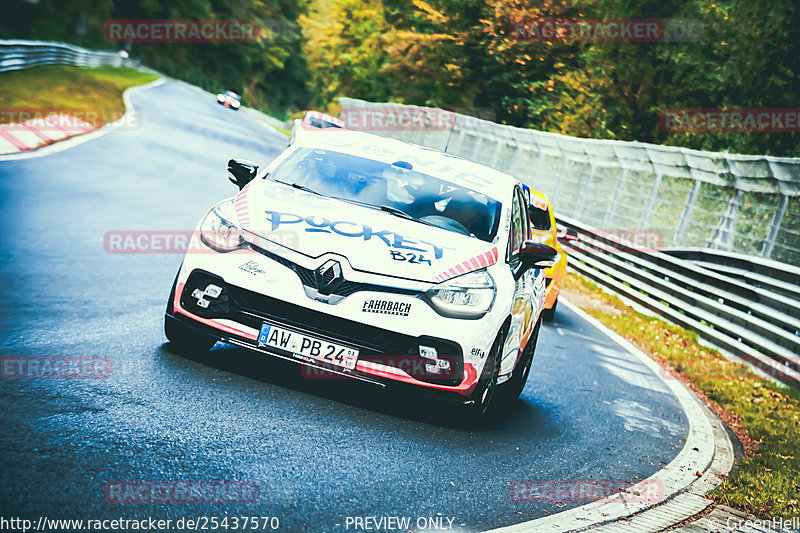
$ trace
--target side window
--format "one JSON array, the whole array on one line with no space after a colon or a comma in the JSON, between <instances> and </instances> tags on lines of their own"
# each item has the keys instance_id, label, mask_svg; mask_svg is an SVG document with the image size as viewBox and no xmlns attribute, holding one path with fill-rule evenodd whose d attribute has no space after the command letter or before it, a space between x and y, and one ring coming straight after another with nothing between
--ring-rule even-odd
<instances>
[{"instance_id":1,"label":"side window","mask_svg":"<svg viewBox=\"0 0 800 533\"><path fill-rule=\"evenodd\" d=\"M519 249L522 244L528 237L528 226L526 219L527 211L521 194L518 189L515 189L511 211L511 223L509 239L508 259L510 264L515 265L518 261L518 255Z\"/></svg>"},{"instance_id":2,"label":"side window","mask_svg":"<svg viewBox=\"0 0 800 533\"><path fill-rule=\"evenodd\" d=\"M530 223L528 209L529 201L522 193L518 194L522 216L522 241L529 240L532 236Z\"/></svg>"},{"instance_id":3,"label":"side window","mask_svg":"<svg viewBox=\"0 0 800 533\"><path fill-rule=\"evenodd\" d=\"M532 227L538 230L549 230L552 228L551 219L551 214L548 208L548 204L539 198L534 198L529 206L529 216Z\"/></svg>"}]
</instances>

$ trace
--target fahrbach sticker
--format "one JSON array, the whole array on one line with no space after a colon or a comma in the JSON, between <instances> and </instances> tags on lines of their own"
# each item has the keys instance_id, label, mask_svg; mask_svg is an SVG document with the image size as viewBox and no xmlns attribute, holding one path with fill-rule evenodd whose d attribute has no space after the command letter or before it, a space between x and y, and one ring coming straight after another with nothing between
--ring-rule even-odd
<instances>
[{"instance_id":1,"label":"fahrbach sticker","mask_svg":"<svg viewBox=\"0 0 800 533\"><path fill-rule=\"evenodd\" d=\"M408 316L411 308L411 303L376 299L365 300L362 308L362 312L393 315L402 316Z\"/></svg>"}]
</instances>

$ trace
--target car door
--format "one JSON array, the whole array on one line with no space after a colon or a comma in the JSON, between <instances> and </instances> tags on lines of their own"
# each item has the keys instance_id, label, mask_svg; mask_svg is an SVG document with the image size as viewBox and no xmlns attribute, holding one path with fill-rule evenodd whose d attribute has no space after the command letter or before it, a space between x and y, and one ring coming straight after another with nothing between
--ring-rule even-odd
<instances>
[{"instance_id":1,"label":"car door","mask_svg":"<svg viewBox=\"0 0 800 533\"><path fill-rule=\"evenodd\" d=\"M517 360L522 342L526 341L532 329L534 315L535 277L539 271L530 269L515 281L514 295L511 316L511 324L504 348L500 374L504 375L512 371ZM518 269L520 261L519 250L523 242L530 239L530 227L527 215L527 205L521 189L518 185L514 190L511 207L511 220L506 257L508 267L512 273Z\"/></svg>"}]
</instances>

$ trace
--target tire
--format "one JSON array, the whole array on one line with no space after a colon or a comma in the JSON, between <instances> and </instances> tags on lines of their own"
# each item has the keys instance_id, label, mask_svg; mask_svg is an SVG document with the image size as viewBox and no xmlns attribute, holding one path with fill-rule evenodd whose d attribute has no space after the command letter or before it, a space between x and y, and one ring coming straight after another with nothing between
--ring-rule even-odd
<instances>
[{"instance_id":1,"label":"tire","mask_svg":"<svg viewBox=\"0 0 800 533\"><path fill-rule=\"evenodd\" d=\"M216 342L215 338L205 335L182 323L170 315L174 312L173 304L178 276L176 275L167 304L164 325L164 331L167 338L176 350L180 353L188 355L202 355L206 353L213 347Z\"/></svg>"},{"instance_id":2,"label":"tire","mask_svg":"<svg viewBox=\"0 0 800 533\"><path fill-rule=\"evenodd\" d=\"M542 314L543 320L546 322L552 322L554 319L557 305L558 301L558 297L554 302L552 307L548 309L547 308L543 309Z\"/></svg>"},{"instance_id":3,"label":"tire","mask_svg":"<svg viewBox=\"0 0 800 533\"><path fill-rule=\"evenodd\" d=\"M505 383L498 387L498 400L502 403L507 404L516 400L520 395L527 381L531 369L539 334L541 328L542 320L539 320L535 326L530 338L522 353L521 357L513 371L511 378Z\"/></svg>"},{"instance_id":4,"label":"tire","mask_svg":"<svg viewBox=\"0 0 800 533\"><path fill-rule=\"evenodd\" d=\"M485 426L493 419L496 412L494 408L496 404L495 399L497 391L497 383L502 355L502 349L505 343L506 331L504 327L496 338L489 354L476 390L473 404L463 406L459 417L462 425L474 428L480 428Z\"/></svg>"}]
</instances>

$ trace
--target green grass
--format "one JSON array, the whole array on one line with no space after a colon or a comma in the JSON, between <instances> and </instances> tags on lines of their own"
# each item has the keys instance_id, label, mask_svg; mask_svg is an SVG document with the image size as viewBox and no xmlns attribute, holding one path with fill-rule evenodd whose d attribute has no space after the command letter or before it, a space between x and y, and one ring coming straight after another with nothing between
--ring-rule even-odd
<instances>
[{"instance_id":1,"label":"green grass","mask_svg":"<svg viewBox=\"0 0 800 533\"><path fill-rule=\"evenodd\" d=\"M638 312L627 306L616 296L607 293L586 278L570 271L565 279L562 295L569 299L570 294L584 296L576 299L587 312L658 360L669 365L710 400L712 406L742 440L748 452L737 467L710 496L719 502L746 511L763 518L790 518L800 516L800 390L780 386L753 373L747 366L729 361L717 351L700 344L695 333Z\"/></svg>"},{"instance_id":2,"label":"green grass","mask_svg":"<svg viewBox=\"0 0 800 533\"><path fill-rule=\"evenodd\" d=\"M44 116L56 112L73 114L78 117L96 117L99 121L98 126L116 120L124 114L125 110L122 94L125 89L155 80L158 77L125 67L102 67L94 68L59 65L53 65L0 73L0 124L16 121L19 116L15 111Z\"/></svg>"}]
</instances>

